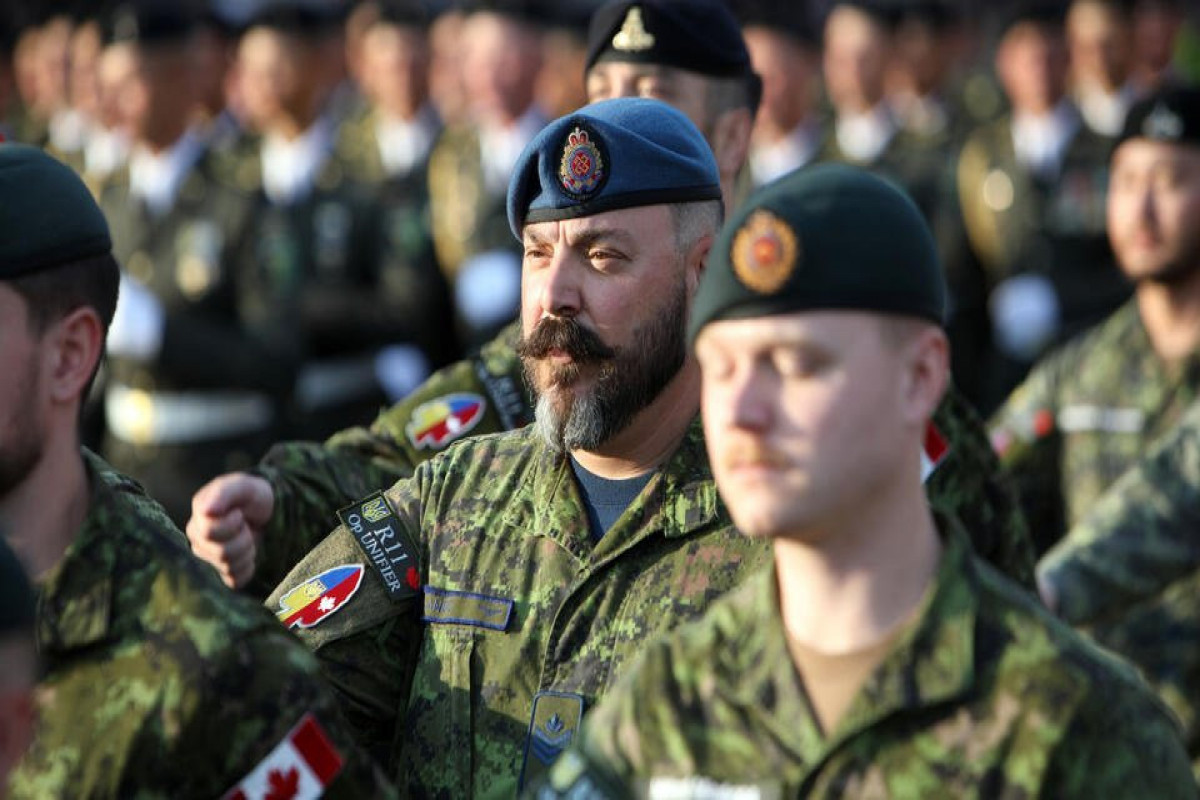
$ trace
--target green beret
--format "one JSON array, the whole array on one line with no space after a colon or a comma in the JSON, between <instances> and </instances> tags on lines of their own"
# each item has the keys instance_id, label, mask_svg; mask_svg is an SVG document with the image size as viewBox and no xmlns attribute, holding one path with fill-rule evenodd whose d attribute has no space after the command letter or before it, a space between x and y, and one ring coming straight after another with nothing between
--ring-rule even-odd
<instances>
[{"instance_id":1,"label":"green beret","mask_svg":"<svg viewBox=\"0 0 1200 800\"><path fill-rule=\"evenodd\" d=\"M857 310L916 317L943 324L947 292L932 233L913 201L894 185L866 171L845 165L826 164L800 169L755 192L723 228L713 248L692 308L689 337L693 342L702 327L712 321L784 314L808 310Z\"/></svg>"},{"instance_id":2,"label":"green beret","mask_svg":"<svg viewBox=\"0 0 1200 800\"><path fill-rule=\"evenodd\" d=\"M21 631L32 631L34 626L35 606L34 594L25 571L6 541L0 536L0 636Z\"/></svg>"},{"instance_id":3,"label":"green beret","mask_svg":"<svg viewBox=\"0 0 1200 800\"><path fill-rule=\"evenodd\" d=\"M111 247L108 225L94 198L76 173L38 148L14 143L0 144L0 280L7 280L74 261L110 253Z\"/></svg>"}]
</instances>

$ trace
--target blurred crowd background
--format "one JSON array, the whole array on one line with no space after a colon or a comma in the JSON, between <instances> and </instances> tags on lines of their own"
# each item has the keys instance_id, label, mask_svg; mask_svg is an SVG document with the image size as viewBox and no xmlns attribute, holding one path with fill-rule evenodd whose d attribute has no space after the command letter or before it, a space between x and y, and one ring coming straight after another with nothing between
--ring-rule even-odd
<instances>
[{"instance_id":1,"label":"blurred crowd background","mask_svg":"<svg viewBox=\"0 0 1200 800\"><path fill-rule=\"evenodd\" d=\"M521 257L503 212L509 169L541 126L612 87L589 86L585 76L593 0L450 2L147 0L131 3L7 0L0 12L0 130L7 139L40 145L81 172L105 209L125 277L106 368L88 422L90 439L117 467L141 479L182 523L193 490L208 476L248 466L280 438L318 438L370 418L436 369L480 347L516 316ZM734 196L813 161L839 160L869 167L905 185L926 214L936 234L954 300L949 320L956 382L984 415L994 409L1046 349L1102 319L1131 293L1108 248L1104 220L1109 150L1131 103L1153 87L1200 81L1200 4L1176 0L1077 0L1057 3L955 2L732 2L762 84L751 149ZM629 89L681 103L684 88L663 79ZM631 17L619 35L640 35Z\"/></svg>"}]
</instances>

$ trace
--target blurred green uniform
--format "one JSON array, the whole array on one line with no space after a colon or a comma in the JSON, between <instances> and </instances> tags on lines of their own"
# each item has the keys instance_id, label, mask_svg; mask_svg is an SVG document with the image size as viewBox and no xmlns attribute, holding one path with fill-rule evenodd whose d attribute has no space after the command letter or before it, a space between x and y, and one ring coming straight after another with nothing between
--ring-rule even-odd
<instances>
[{"instance_id":1,"label":"blurred green uniform","mask_svg":"<svg viewBox=\"0 0 1200 800\"><path fill-rule=\"evenodd\" d=\"M355 748L327 690L320 683L316 661L255 604L230 594L212 570L189 554L185 540L160 508L134 483L85 450L91 493L88 515L63 559L41 580L36 636L42 662L37 696L39 725L35 742L10 779L9 798L211 798L221 796L248 776L293 730L320 731L326 741L315 749L325 758L329 797L385 797L389 791L376 767ZM279 780L308 786L312 776L288 774L288 762L281 762Z\"/></svg>"},{"instance_id":2,"label":"blurred green uniform","mask_svg":"<svg viewBox=\"0 0 1200 800\"><path fill-rule=\"evenodd\" d=\"M1200 389L1200 357L1192 356L1170 364L1156 354L1132 300L1101 325L1043 359L991 420L992 436L1006 471L1014 478L1039 555L1086 515L1106 489L1123 473L1141 459L1152 443L1175 426Z\"/></svg>"}]
</instances>

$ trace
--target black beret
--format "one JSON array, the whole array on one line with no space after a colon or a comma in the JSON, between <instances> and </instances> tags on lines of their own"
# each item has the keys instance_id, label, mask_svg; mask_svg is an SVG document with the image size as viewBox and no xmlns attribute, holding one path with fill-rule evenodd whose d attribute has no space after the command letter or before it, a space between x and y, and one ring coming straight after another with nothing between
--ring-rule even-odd
<instances>
[{"instance_id":1,"label":"black beret","mask_svg":"<svg viewBox=\"0 0 1200 800\"><path fill-rule=\"evenodd\" d=\"M1011 4L1001 16L1000 21L999 33L1002 38L1014 27L1022 23L1032 23L1043 27L1060 28L1064 23L1066 12L1064 3L1056 0L1023 0Z\"/></svg>"},{"instance_id":2,"label":"black beret","mask_svg":"<svg viewBox=\"0 0 1200 800\"><path fill-rule=\"evenodd\" d=\"M0 144L0 279L10 279L78 260L111 253L111 240L105 218L90 192L76 173L38 148L14 143Z\"/></svg>"},{"instance_id":3,"label":"black beret","mask_svg":"<svg viewBox=\"0 0 1200 800\"><path fill-rule=\"evenodd\" d=\"M383 0L379 5L379 23L423 29L428 26L430 18L429 12L425 5L417 0Z\"/></svg>"},{"instance_id":4,"label":"black beret","mask_svg":"<svg viewBox=\"0 0 1200 800\"><path fill-rule=\"evenodd\" d=\"M743 77L753 74L749 55L736 16L719 0L615 0L596 10L589 27L586 71L600 61L646 63L681 68L712 77Z\"/></svg>"},{"instance_id":5,"label":"black beret","mask_svg":"<svg viewBox=\"0 0 1200 800\"><path fill-rule=\"evenodd\" d=\"M246 29L264 27L287 34L307 38L315 38L335 29L343 21L344 10L340 3L329 2L325 0L267 0L246 22Z\"/></svg>"},{"instance_id":6,"label":"black beret","mask_svg":"<svg viewBox=\"0 0 1200 800\"><path fill-rule=\"evenodd\" d=\"M136 0L116 5L107 16L103 29L103 37L107 43L131 43L143 46L165 45L175 43L186 38L195 30L200 18L189 11L186 5L174 0Z\"/></svg>"},{"instance_id":7,"label":"black beret","mask_svg":"<svg viewBox=\"0 0 1200 800\"><path fill-rule=\"evenodd\" d=\"M689 331L692 342L705 324L720 320L774 315L809 310L861 310L921 318L940 325L944 319L947 292L934 240L925 220L910 197L894 185L866 171L846 165L824 164L798 170L753 193L718 235L694 301Z\"/></svg>"},{"instance_id":8,"label":"black beret","mask_svg":"<svg viewBox=\"0 0 1200 800\"><path fill-rule=\"evenodd\" d=\"M738 17L743 28L754 26L770 29L787 35L801 44L810 47L819 45L819 37L808 19L807 10L804 5L775 2L768 0L750 0L738 7Z\"/></svg>"},{"instance_id":9,"label":"black beret","mask_svg":"<svg viewBox=\"0 0 1200 800\"><path fill-rule=\"evenodd\" d=\"M32 634L35 617L35 602L33 589L23 567L6 541L0 535L0 637L22 631Z\"/></svg>"},{"instance_id":10,"label":"black beret","mask_svg":"<svg viewBox=\"0 0 1200 800\"><path fill-rule=\"evenodd\" d=\"M1200 146L1200 87L1174 86L1157 91L1138 102L1128 111L1122 131L1116 141L1114 149L1130 138L1146 138L1159 141Z\"/></svg>"}]
</instances>

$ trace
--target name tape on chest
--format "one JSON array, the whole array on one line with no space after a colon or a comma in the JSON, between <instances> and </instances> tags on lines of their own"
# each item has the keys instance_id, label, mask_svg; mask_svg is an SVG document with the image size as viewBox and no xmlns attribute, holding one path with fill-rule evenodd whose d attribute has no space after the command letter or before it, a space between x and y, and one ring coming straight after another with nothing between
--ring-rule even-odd
<instances>
[{"instance_id":1,"label":"name tape on chest","mask_svg":"<svg viewBox=\"0 0 1200 800\"><path fill-rule=\"evenodd\" d=\"M514 600L468 592L447 590L426 586L424 590L424 622L446 624L462 624L502 631L508 628L514 606Z\"/></svg>"},{"instance_id":2,"label":"name tape on chest","mask_svg":"<svg viewBox=\"0 0 1200 800\"><path fill-rule=\"evenodd\" d=\"M383 493L378 492L337 512L342 524L351 532L359 546L383 581L388 594L394 601L414 597L420 590L421 583L417 551Z\"/></svg>"}]
</instances>

